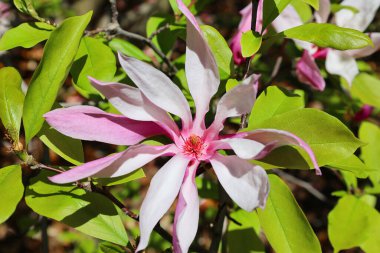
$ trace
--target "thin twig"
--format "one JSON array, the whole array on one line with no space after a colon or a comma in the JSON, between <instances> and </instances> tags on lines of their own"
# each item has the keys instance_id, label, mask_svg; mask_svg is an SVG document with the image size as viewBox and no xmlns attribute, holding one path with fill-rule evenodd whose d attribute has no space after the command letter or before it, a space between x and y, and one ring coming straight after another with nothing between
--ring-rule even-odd
<instances>
[{"instance_id":1,"label":"thin twig","mask_svg":"<svg viewBox=\"0 0 380 253\"><path fill-rule=\"evenodd\" d=\"M284 179L290 182L303 188L311 194L318 199L323 202L328 202L328 198L323 194L311 185L310 183L297 178L283 171L277 169L273 171Z\"/></svg>"},{"instance_id":2,"label":"thin twig","mask_svg":"<svg viewBox=\"0 0 380 253\"><path fill-rule=\"evenodd\" d=\"M149 40L153 40L153 38L162 32L170 28L170 27L169 23L166 23L165 25L161 27L151 34L148 38Z\"/></svg>"}]
</instances>

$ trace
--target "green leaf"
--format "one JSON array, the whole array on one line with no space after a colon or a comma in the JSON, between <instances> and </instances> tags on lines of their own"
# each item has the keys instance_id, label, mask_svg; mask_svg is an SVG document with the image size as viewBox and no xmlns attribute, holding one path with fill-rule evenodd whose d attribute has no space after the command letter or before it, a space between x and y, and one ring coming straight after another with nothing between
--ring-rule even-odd
<instances>
[{"instance_id":1,"label":"green leaf","mask_svg":"<svg viewBox=\"0 0 380 253\"><path fill-rule=\"evenodd\" d=\"M242 56L245 57L250 57L256 53L257 53L261 46L262 42L262 36L258 33L254 32L251 30L248 31L243 33L242 36L241 40Z\"/></svg>"},{"instance_id":2,"label":"green leaf","mask_svg":"<svg viewBox=\"0 0 380 253\"><path fill-rule=\"evenodd\" d=\"M229 222L228 230L227 235L227 252L264 253L265 251L265 247L258 235L260 234L260 225L257 214L256 212L248 212L241 209L237 211L230 214L231 219L232 218L241 224L237 224L232 221Z\"/></svg>"},{"instance_id":3,"label":"green leaf","mask_svg":"<svg viewBox=\"0 0 380 253\"><path fill-rule=\"evenodd\" d=\"M88 78L89 76L101 81L111 81L115 75L116 69L116 60L114 54L111 49L107 46L100 40L89 37L83 37L79 47L73 64L70 70L75 86L79 87L78 91L84 96L88 98L91 94L95 95L99 95L99 93L91 84Z\"/></svg>"},{"instance_id":4,"label":"green leaf","mask_svg":"<svg viewBox=\"0 0 380 253\"><path fill-rule=\"evenodd\" d=\"M291 3L291 0L265 0L263 3L263 31L264 31L266 27L274 21L287 6L287 5Z\"/></svg>"},{"instance_id":5,"label":"green leaf","mask_svg":"<svg viewBox=\"0 0 380 253\"><path fill-rule=\"evenodd\" d=\"M121 39L117 38L113 38L108 44L110 48L117 52L120 52L125 55L144 61L149 62L153 61L142 51L142 50L134 45L128 41Z\"/></svg>"},{"instance_id":6,"label":"green leaf","mask_svg":"<svg viewBox=\"0 0 380 253\"><path fill-rule=\"evenodd\" d=\"M358 157L353 154L352 155L340 161L338 161L328 165L326 166L328 167L344 171L352 172L356 177L360 178L364 178L368 177L368 173L370 170Z\"/></svg>"},{"instance_id":7,"label":"green leaf","mask_svg":"<svg viewBox=\"0 0 380 253\"><path fill-rule=\"evenodd\" d=\"M67 161L75 165L79 165L84 162L84 156L82 144L80 140L74 139L64 135L52 128L45 122L41 130L38 135L41 141L54 152Z\"/></svg>"},{"instance_id":8,"label":"green leaf","mask_svg":"<svg viewBox=\"0 0 380 253\"><path fill-rule=\"evenodd\" d=\"M181 12L178 7L176 0L169 0L169 2L173 10L176 15L180 15L181 13ZM191 0L183 0L183 2L187 7L191 2Z\"/></svg>"},{"instance_id":9,"label":"green leaf","mask_svg":"<svg viewBox=\"0 0 380 253\"><path fill-rule=\"evenodd\" d=\"M24 95L21 89L22 79L20 75L17 70L11 67L5 67L0 69L0 118L5 128L16 146L18 144L19 136L23 107L24 99Z\"/></svg>"},{"instance_id":10,"label":"green leaf","mask_svg":"<svg viewBox=\"0 0 380 253\"><path fill-rule=\"evenodd\" d=\"M228 79L225 86L226 92L227 92L232 89L238 85L239 85L240 82L236 79Z\"/></svg>"},{"instance_id":11,"label":"green leaf","mask_svg":"<svg viewBox=\"0 0 380 253\"><path fill-rule=\"evenodd\" d=\"M291 3L291 4L294 8L300 17L302 21L302 22L306 23L310 21L313 17L313 13L311 7L303 0L293 0Z\"/></svg>"},{"instance_id":12,"label":"green leaf","mask_svg":"<svg viewBox=\"0 0 380 253\"><path fill-rule=\"evenodd\" d=\"M27 143L38 133L44 123L43 114L49 111L53 104L60 88L66 79L75 56L83 33L92 16L92 11L82 16L67 18L57 29L53 31L44 48L44 54L40 63L33 75L25 100L24 109L23 113L24 117L25 138Z\"/></svg>"},{"instance_id":13,"label":"green leaf","mask_svg":"<svg viewBox=\"0 0 380 253\"><path fill-rule=\"evenodd\" d=\"M40 21L44 22L44 19L40 17L39 16L34 7L33 0L13 0L14 4L19 11L23 13L27 14Z\"/></svg>"},{"instance_id":14,"label":"green leaf","mask_svg":"<svg viewBox=\"0 0 380 253\"><path fill-rule=\"evenodd\" d=\"M108 242L101 242L99 245L99 247L97 253L125 253L125 250L119 246L117 245L112 244Z\"/></svg>"},{"instance_id":15,"label":"green leaf","mask_svg":"<svg viewBox=\"0 0 380 253\"><path fill-rule=\"evenodd\" d=\"M168 54L172 49L176 40L176 38L175 33L174 33L168 29L165 29L165 30L161 32L152 38L152 42L165 54ZM153 16L148 19L146 26L146 31L147 37L149 37L155 32L162 27L168 24L170 24L174 22L174 17L172 16ZM159 57L155 57L159 60L161 61L163 60Z\"/></svg>"},{"instance_id":16,"label":"green leaf","mask_svg":"<svg viewBox=\"0 0 380 253\"><path fill-rule=\"evenodd\" d=\"M322 166L343 160L352 155L363 143L355 137L351 131L341 122L336 118L322 111L306 108L308 109L300 109L286 112L254 125L254 129L265 128L284 130L294 134L309 144L316 156L319 165ZM284 147L275 150L261 161L265 162L278 167L283 167L299 169L305 169L309 168L308 164L310 164L308 156L305 155L304 150L296 149L303 154L303 158L306 159L307 163L298 161L297 153L292 149Z\"/></svg>"},{"instance_id":17,"label":"green leaf","mask_svg":"<svg viewBox=\"0 0 380 253\"><path fill-rule=\"evenodd\" d=\"M360 73L360 74L356 76L353 82L351 89L351 94L352 96L360 99L362 103L374 106L380 108L380 80L374 76L364 73Z\"/></svg>"},{"instance_id":18,"label":"green leaf","mask_svg":"<svg viewBox=\"0 0 380 253\"><path fill-rule=\"evenodd\" d=\"M372 217L376 214L376 210L371 207L359 199L351 195L348 195L341 198L338 203L328 215L328 235L335 252L345 249L348 249L359 246L371 237L374 224Z\"/></svg>"},{"instance_id":19,"label":"green leaf","mask_svg":"<svg viewBox=\"0 0 380 253\"><path fill-rule=\"evenodd\" d=\"M360 140L367 144L361 147L361 157L367 166L372 170L370 174L371 178L374 182L376 184L380 182L380 155L379 157L380 151L380 128L376 125L372 123L368 122L363 122L359 129L359 136Z\"/></svg>"},{"instance_id":20,"label":"green leaf","mask_svg":"<svg viewBox=\"0 0 380 253\"><path fill-rule=\"evenodd\" d=\"M95 180L98 183L104 186L112 186L122 184L139 179L145 177L145 174L143 170L141 169L139 169L135 171L123 176L112 178L99 178Z\"/></svg>"},{"instance_id":21,"label":"green leaf","mask_svg":"<svg viewBox=\"0 0 380 253\"><path fill-rule=\"evenodd\" d=\"M372 237L371 235L364 243L363 242L360 246L364 252L369 253L376 253L380 252L380 241L377 236L374 235L380 235L380 214L378 211L375 215L375 212L371 212L371 220L373 224L373 229L371 233Z\"/></svg>"},{"instance_id":22,"label":"green leaf","mask_svg":"<svg viewBox=\"0 0 380 253\"><path fill-rule=\"evenodd\" d=\"M10 29L4 33L0 40L0 51L3 51L15 48L16 47L30 48L43 41L48 39L52 31L55 27L51 25L41 22L32 22L30 23L24 23L14 28Z\"/></svg>"},{"instance_id":23,"label":"green leaf","mask_svg":"<svg viewBox=\"0 0 380 253\"><path fill-rule=\"evenodd\" d=\"M319 10L319 0L302 0L304 3L308 4L314 8L315 10Z\"/></svg>"},{"instance_id":24,"label":"green leaf","mask_svg":"<svg viewBox=\"0 0 380 253\"><path fill-rule=\"evenodd\" d=\"M339 50L357 49L366 47L370 45L373 46L372 40L365 34L359 31L353 29L340 27L330 24L323 24L311 23L309 24L301 25L284 31L280 34L286 37L286 38L295 39L306 41L323 48L331 48Z\"/></svg>"},{"instance_id":25,"label":"green leaf","mask_svg":"<svg viewBox=\"0 0 380 253\"><path fill-rule=\"evenodd\" d=\"M344 5L333 3L331 5L331 12L334 13L335 13L341 10L346 9L351 11L355 14L359 12L360 11L356 8L352 6L346 5Z\"/></svg>"},{"instance_id":26,"label":"green leaf","mask_svg":"<svg viewBox=\"0 0 380 253\"><path fill-rule=\"evenodd\" d=\"M215 28L206 25L202 25L201 28L211 50L214 56L219 70L220 76L222 80L228 79L233 73L233 64L232 57L233 55L231 50L224 38Z\"/></svg>"},{"instance_id":27,"label":"green leaf","mask_svg":"<svg viewBox=\"0 0 380 253\"><path fill-rule=\"evenodd\" d=\"M295 199L292 193L285 183L277 176L272 174L273 175L269 175L270 189L265 209L264 210L260 209L257 210L261 226L270 244L276 252L287 253L299 252L312 253L322 252L319 242L314 232L304 214Z\"/></svg>"},{"instance_id":28,"label":"green leaf","mask_svg":"<svg viewBox=\"0 0 380 253\"><path fill-rule=\"evenodd\" d=\"M277 86L270 86L263 92L260 95L257 99L251 112L249 120L249 127L253 128L260 123L273 117L280 114L294 110L301 109L305 107L304 97L287 90L278 88Z\"/></svg>"},{"instance_id":29,"label":"green leaf","mask_svg":"<svg viewBox=\"0 0 380 253\"><path fill-rule=\"evenodd\" d=\"M22 171L20 165L12 165L7 167L0 169L0 197L1 201L0 216L0 224L7 220L13 213L16 209L17 204L18 204L22 197L24 192L24 187L22 181Z\"/></svg>"},{"instance_id":30,"label":"green leaf","mask_svg":"<svg viewBox=\"0 0 380 253\"><path fill-rule=\"evenodd\" d=\"M28 206L34 211L39 214L55 220L59 221L84 233L91 236L125 246L129 240L120 217L115 207L112 202L102 195L84 190L71 185L55 185L48 180L48 176L54 175L50 172L43 171L36 177L31 180L30 185L26 188L25 199Z\"/></svg>"}]
</instances>

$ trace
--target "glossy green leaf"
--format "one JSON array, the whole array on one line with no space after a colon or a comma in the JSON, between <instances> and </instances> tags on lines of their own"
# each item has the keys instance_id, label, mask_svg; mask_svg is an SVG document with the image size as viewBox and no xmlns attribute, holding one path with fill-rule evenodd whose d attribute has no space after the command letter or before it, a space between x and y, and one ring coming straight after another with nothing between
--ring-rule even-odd
<instances>
[{"instance_id":1,"label":"glossy green leaf","mask_svg":"<svg viewBox=\"0 0 380 253\"><path fill-rule=\"evenodd\" d=\"M281 34L287 38L300 40L309 42L320 47L325 48L331 48L339 50L357 49L366 47L371 45L373 46L372 40L365 34L359 31L353 29L340 27L332 24L323 24L311 23L292 28L284 31Z\"/></svg>"},{"instance_id":2,"label":"glossy green leaf","mask_svg":"<svg viewBox=\"0 0 380 253\"><path fill-rule=\"evenodd\" d=\"M155 44L164 54L168 54L172 49L176 40L176 37L174 33L168 29L165 29L165 30L159 33L155 36L152 39L153 44ZM174 22L174 17L172 16L151 16L148 20L146 26L146 31L147 37L151 36L151 35L163 26ZM159 57L155 57L160 61L162 61L163 60Z\"/></svg>"},{"instance_id":3,"label":"glossy green leaf","mask_svg":"<svg viewBox=\"0 0 380 253\"><path fill-rule=\"evenodd\" d=\"M265 247L258 235L260 234L260 225L257 214L256 212L247 212L241 209L231 213L230 217L241 224L236 224L232 219L229 223L227 235L227 252L235 252L258 253L265 253Z\"/></svg>"},{"instance_id":4,"label":"glossy green leaf","mask_svg":"<svg viewBox=\"0 0 380 253\"><path fill-rule=\"evenodd\" d=\"M30 185L26 188L25 199L28 206L34 211L39 214L61 222L86 234L103 240L112 242L121 245L126 245L128 241L127 235L120 217L113 203L102 195L84 190L71 185L56 185L48 180L48 176L52 176L51 172L43 171L36 177L31 180Z\"/></svg>"},{"instance_id":5,"label":"glossy green leaf","mask_svg":"<svg viewBox=\"0 0 380 253\"><path fill-rule=\"evenodd\" d=\"M17 70L11 67L5 67L0 69L0 118L7 132L14 142L17 144L19 139L19 134L21 122L23 107L24 99L24 95L21 89L22 79L20 75Z\"/></svg>"},{"instance_id":6,"label":"glossy green leaf","mask_svg":"<svg viewBox=\"0 0 380 253\"><path fill-rule=\"evenodd\" d=\"M141 169L139 169L135 171L123 176L112 178L100 178L96 179L96 182L104 186L112 186L122 184L139 179L145 177L145 174L143 170Z\"/></svg>"},{"instance_id":7,"label":"glossy green leaf","mask_svg":"<svg viewBox=\"0 0 380 253\"><path fill-rule=\"evenodd\" d=\"M299 16L300 16L301 20L305 23L309 22L313 17L313 15L312 8L303 0L293 0L291 3L291 4L294 8Z\"/></svg>"},{"instance_id":8,"label":"glossy green leaf","mask_svg":"<svg viewBox=\"0 0 380 253\"><path fill-rule=\"evenodd\" d=\"M116 60L114 54L111 49L107 46L100 40L89 37L83 37L79 47L73 64L70 70L75 86L79 87L78 91L85 97L89 97L91 94L98 95L99 93L91 84L88 78L89 76L101 81L107 82L112 80L115 74L116 70Z\"/></svg>"},{"instance_id":9,"label":"glossy green leaf","mask_svg":"<svg viewBox=\"0 0 380 253\"><path fill-rule=\"evenodd\" d=\"M232 51L231 50L224 38L215 28L206 25L202 25L201 28L211 50L215 58L219 70L220 78L224 80L230 77L233 71Z\"/></svg>"},{"instance_id":10,"label":"glossy green leaf","mask_svg":"<svg viewBox=\"0 0 380 253\"><path fill-rule=\"evenodd\" d=\"M314 9L319 10L319 0L301 0L305 3L308 4L314 8Z\"/></svg>"},{"instance_id":11,"label":"glossy green leaf","mask_svg":"<svg viewBox=\"0 0 380 253\"><path fill-rule=\"evenodd\" d=\"M41 130L38 134L38 136L43 143L54 152L67 161L75 165L79 165L84 162L84 156L82 144L80 140L74 139L64 135L52 128L45 122Z\"/></svg>"},{"instance_id":12,"label":"glossy green leaf","mask_svg":"<svg viewBox=\"0 0 380 253\"><path fill-rule=\"evenodd\" d=\"M24 117L25 138L27 143L38 133L44 123L43 114L49 111L53 104L60 88L66 79L75 56L83 33L92 16L92 11L82 16L72 17L67 19L56 29L52 32L45 46L43 58L33 75L25 100L23 115Z\"/></svg>"},{"instance_id":13,"label":"glossy green leaf","mask_svg":"<svg viewBox=\"0 0 380 253\"><path fill-rule=\"evenodd\" d=\"M319 165L321 166L343 160L352 155L363 143L353 135L353 133L341 122L336 118L322 111L306 108L308 109L300 109L291 111L277 115L269 119L254 125L254 129L263 128L268 128L284 130L294 134L309 144L316 156ZM274 151L262 160L267 163L279 167L293 168L300 169L305 169L309 168L308 164L310 164L308 158L303 151L297 148L297 150L303 154L303 158L307 160L308 163L298 161L297 152L294 152L294 149L290 149L286 148L280 148Z\"/></svg>"},{"instance_id":14,"label":"glossy green leaf","mask_svg":"<svg viewBox=\"0 0 380 253\"><path fill-rule=\"evenodd\" d=\"M354 80L351 89L351 94L352 96L360 99L362 103L374 106L380 108L380 80L374 76L364 73L360 73L362 74L357 75Z\"/></svg>"},{"instance_id":15,"label":"glossy green leaf","mask_svg":"<svg viewBox=\"0 0 380 253\"><path fill-rule=\"evenodd\" d=\"M330 241L334 249L334 253L344 249L348 249L359 246L365 242L372 236L373 226L374 225L373 218L377 211L358 198L351 195L348 195L341 198L338 203L328 215L328 234Z\"/></svg>"},{"instance_id":16,"label":"glossy green leaf","mask_svg":"<svg viewBox=\"0 0 380 253\"><path fill-rule=\"evenodd\" d=\"M257 99L251 112L249 120L249 127L253 128L260 123L277 115L294 110L301 109L305 107L304 97L295 93L293 93L284 89L281 89L276 86L270 86L263 92L260 95Z\"/></svg>"},{"instance_id":17,"label":"glossy green leaf","mask_svg":"<svg viewBox=\"0 0 380 253\"><path fill-rule=\"evenodd\" d=\"M359 136L360 140L367 144L361 147L361 157L365 163L371 170L370 175L372 180L375 181L375 184L380 183L380 128L376 125L372 123L368 122L363 122L359 129Z\"/></svg>"},{"instance_id":18,"label":"glossy green leaf","mask_svg":"<svg viewBox=\"0 0 380 253\"><path fill-rule=\"evenodd\" d=\"M128 41L121 39L117 38L113 38L108 44L110 48L117 52L120 52L125 55L144 61L151 62L151 60L141 49L137 47L133 44Z\"/></svg>"},{"instance_id":19,"label":"glossy green leaf","mask_svg":"<svg viewBox=\"0 0 380 253\"><path fill-rule=\"evenodd\" d=\"M54 26L41 22L32 22L30 23L24 23L14 28L10 29L4 33L0 40L0 51L3 51L15 48L17 47L30 48L43 41L48 39L51 33L54 28Z\"/></svg>"},{"instance_id":20,"label":"glossy green leaf","mask_svg":"<svg viewBox=\"0 0 380 253\"><path fill-rule=\"evenodd\" d=\"M341 10L346 9L352 11L354 13L358 13L359 11L358 9L352 6L346 5L344 5L333 3L331 5L331 12L334 13L335 13Z\"/></svg>"},{"instance_id":21,"label":"glossy green leaf","mask_svg":"<svg viewBox=\"0 0 380 253\"><path fill-rule=\"evenodd\" d=\"M23 195L24 191L24 187L22 181L22 170L20 165L12 165L7 167L0 169L0 197L1 201L0 216L0 224L7 220L11 216L15 210L17 205L21 199Z\"/></svg>"},{"instance_id":22,"label":"glossy green leaf","mask_svg":"<svg viewBox=\"0 0 380 253\"><path fill-rule=\"evenodd\" d=\"M263 30L277 18L280 14L287 6L287 5L291 3L291 0L266 0L264 1L263 2Z\"/></svg>"},{"instance_id":23,"label":"glossy green leaf","mask_svg":"<svg viewBox=\"0 0 380 253\"><path fill-rule=\"evenodd\" d=\"M272 174L273 175L269 175L270 189L265 209L257 209L258 214L261 226L270 244L276 252L287 253L301 252L308 253L308 252L313 253L322 252L319 242L314 232L305 216L287 185L277 176Z\"/></svg>"},{"instance_id":24,"label":"glossy green leaf","mask_svg":"<svg viewBox=\"0 0 380 253\"><path fill-rule=\"evenodd\" d=\"M21 12L27 14L40 21L44 21L44 19L40 17L39 16L34 7L34 1L32 0L13 0L13 2L17 9Z\"/></svg>"},{"instance_id":25,"label":"glossy green leaf","mask_svg":"<svg viewBox=\"0 0 380 253\"><path fill-rule=\"evenodd\" d=\"M353 154L352 155L340 161L338 161L328 165L326 166L328 167L344 171L347 171L353 173L356 177L360 178L364 178L368 177L368 172L370 172L370 170L358 157Z\"/></svg>"},{"instance_id":26,"label":"glossy green leaf","mask_svg":"<svg viewBox=\"0 0 380 253\"><path fill-rule=\"evenodd\" d=\"M262 36L259 34L250 30L248 31L243 33L242 36L241 40L242 56L245 57L250 57L256 53L257 53L261 46L262 42Z\"/></svg>"}]
</instances>

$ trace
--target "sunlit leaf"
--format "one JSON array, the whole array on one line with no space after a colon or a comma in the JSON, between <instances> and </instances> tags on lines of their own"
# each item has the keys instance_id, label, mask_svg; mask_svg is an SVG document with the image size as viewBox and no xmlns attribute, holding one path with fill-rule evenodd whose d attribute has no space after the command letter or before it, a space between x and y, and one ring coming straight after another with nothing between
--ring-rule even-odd
<instances>
[{"instance_id":1,"label":"sunlit leaf","mask_svg":"<svg viewBox=\"0 0 380 253\"><path fill-rule=\"evenodd\" d=\"M0 197L1 201L0 216L0 224L7 220L11 216L15 210L17 205L21 199L23 195L24 191L24 187L22 181L22 171L20 165L13 165L0 169Z\"/></svg>"}]
</instances>

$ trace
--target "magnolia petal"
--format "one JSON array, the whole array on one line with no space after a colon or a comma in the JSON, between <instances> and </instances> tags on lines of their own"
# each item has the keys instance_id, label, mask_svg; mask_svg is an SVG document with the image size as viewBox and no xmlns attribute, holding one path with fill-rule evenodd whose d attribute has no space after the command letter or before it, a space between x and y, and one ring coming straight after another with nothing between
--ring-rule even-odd
<instances>
[{"instance_id":1,"label":"magnolia petal","mask_svg":"<svg viewBox=\"0 0 380 253\"><path fill-rule=\"evenodd\" d=\"M149 100L145 96L139 89L128 85L117 83L104 83L97 80L93 78L89 77L90 80L93 86L105 96L114 107L127 117L131 119L142 121L154 121L163 128L168 131L171 136L178 136L179 130L177 126L167 113L167 112L158 107Z\"/></svg>"},{"instance_id":2,"label":"magnolia petal","mask_svg":"<svg viewBox=\"0 0 380 253\"><path fill-rule=\"evenodd\" d=\"M142 61L129 57L124 56L119 53L119 62L127 74L141 91L152 103L166 111L178 116L182 119L185 128L189 128L192 120L190 109L187 101L180 89L163 73L152 66Z\"/></svg>"},{"instance_id":3,"label":"magnolia petal","mask_svg":"<svg viewBox=\"0 0 380 253\"><path fill-rule=\"evenodd\" d=\"M345 51L346 54L351 56L355 58L359 58L366 57L371 55L380 49L380 33L369 33L368 35L371 39L374 45L375 46L368 46L361 49L349 50Z\"/></svg>"},{"instance_id":4,"label":"magnolia petal","mask_svg":"<svg viewBox=\"0 0 380 253\"><path fill-rule=\"evenodd\" d=\"M174 252L183 253L187 252L196 235L198 227L199 215L199 201L197 187L195 183L196 170L199 164L200 163L196 162L189 166L186 172L184 180L180 191L175 214L173 229L173 240Z\"/></svg>"},{"instance_id":5,"label":"magnolia petal","mask_svg":"<svg viewBox=\"0 0 380 253\"><path fill-rule=\"evenodd\" d=\"M220 100L218 104L214 121L207 131L210 135L210 138L212 138L218 134L223 128L223 124L226 118L240 116L247 113L251 112L254 103L256 99L257 88L260 75L254 74L242 81L241 84L235 87L224 95Z\"/></svg>"},{"instance_id":6,"label":"magnolia petal","mask_svg":"<svg viewBox=\"0 0 380 253\"><path fill-rule=\"evenodd\" d=\"M303 54L301 58L297 63L296 68L296 72L299 80L304 83L309 85L312 88L319 91L323 91L325 87L325 81L322 76L320 71L314 59L307 50L304 50Z\"/></svg>"},{"instance_id":7,"label":"magnolia petal","mask_svg":"<svg viewBox=\"0 0 380 253\"><path fill-rule=\"evenodd\" d=\"M331 5L330 0L319 0L319 10L316 11L314 15L317 23L326 23L330 14L331 10Z\"/></svg>"},{"instance_id":8,"label":"magnolia petal","mask_svg":"<svg viewBox=\"0 0 380 253\"><path fill-rule=\"evenodd\" d=\"M326 70L331 74L335 74L343 77L348 83L351 87L353 79L359 74L359 72L355 59L351 56L348 55L344 52L331 49L330 49L327 55L326 62Z\"/></svg>"},{"instance_id":9,"label":"magnolia petal","mask_svg":"<svg viewBox=\"0 0 380 253\"><path fill-rule=\"evenodd\" d=\"M140 168L157 157L175 153L175 145L157 146L135 145L137 146L132 146L125 151L92 161L73 168L65 172L49 178L53 182L61 184L73 182L89 177L115 177L124 175L132 172L135 170Z\"/></svg>"},{"instance_id":10,"label":"magnolia petal","mask_svg":"<svg viewBox=\"0 0 380 253\"><path fill-rule=\"evenodd\" d=\"M373 20L380 5L380 0L345 0L339 4L346 6L351 6L355 8L360 12L354 13L353 11L346 9L341 10L335 14L335 21L338 26L343 27L355 29L360 31L364 31Z\"/></svg>"},{"instance_id":11,"label":"magnolia petal","mask_svg":"<svg viewBox=\"0 0 380 253\"><path fill-rule=\"evenodd\" d=\"M298 146L305 150L309 156L317 174L320 176L321 172L317 162L316 158L312 150L309 145L297 136L289 132L281 130L273 129L259 129L254 131L238 133L236 137L250 139L261 143L269 147L263 150L264 154L258 154L257 157L261 158L272 150L281 146L289 145L293 145Z\"/></svg>"},{"instance_id":12,"label":"magnolia petal","mask_svg":"<svg viewBox=\"0 0 380 253\"><path fill-rule=\"evenodd\" d=\"M73 107L57 109L47 113L44 116L47 122L55 129L64 134L73 138L91 141L96 141L118 145L133 145L148 137L166 133L163 129L153 122L144 122L132 120L120 115L106 113L98 108L91 106L73 106Z\"/></svg>"},{"instance_id":13,"label":"magnolia petal","mask_svg":"<svg viewBox=\"0 0 380 253\"><path fill-rule=\"evenodd\" d=\"M167 162L156 174L151 181L148 191L142 204L139 217L140 217L140 242L135 252L145 249L148 244L150 235L153 229L162 217L170 207L174 201L181 187L189 160L180 155L176 155Z\"/></svg>"},{"instance_id":14,"label":"magnolia petal","mask_svg":"<svg viewBox=\"0 0 380 253\"><path fill-rule=\"evenodd\" d=\"M195 129L204 128L204 117L209 109L209 104L212 97L217 91L219 86L220 81L218 69L215 59L194 16L184 4L181 0L177 0L178 7L186 17L188 20L187 24L186 51L186 59L185 66L186 76L190 92L194 100L196 107L196 116L194 122Z\"/></svg>"},{"instance_id":15,"label":"magnolia petal","mask_svg":"<svg viewBox=\"0 0 380 253\"><path fill-rule=\"evenodd\" d=\"M215 151L219 149L232 149L238 157L244 159L248 160L251 159L255 159L257 155L261 154L261 152L265 149L266 145L256 141L242 138L225 138L227 139L223 139L215 141L210 143L210 148Z\"/></svg>"},{"instance_id":16,"label":"magnolia petal","mask_svg":"<svg viewBox=\"0 0 380 253\"><path fill-rule=\"evenodd\" d=\"M263 208L265 207L266 200L268 195L269 189L268 177L264 169L259 166L250 163L235 156L224 156L216 154L210 161L217 176L219 181L229 196L243 209L249 212L258 207Z\"/></svg>"}]
</instances>

